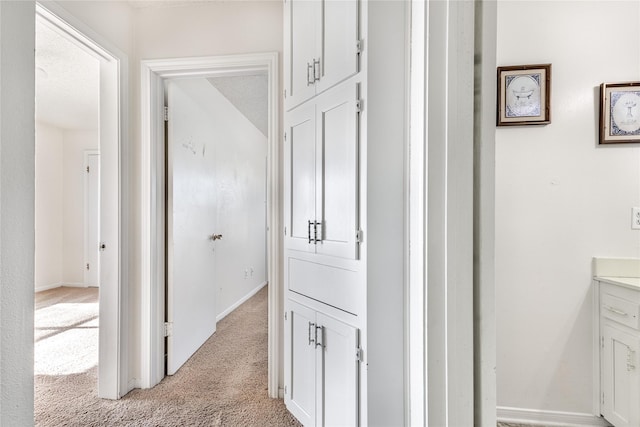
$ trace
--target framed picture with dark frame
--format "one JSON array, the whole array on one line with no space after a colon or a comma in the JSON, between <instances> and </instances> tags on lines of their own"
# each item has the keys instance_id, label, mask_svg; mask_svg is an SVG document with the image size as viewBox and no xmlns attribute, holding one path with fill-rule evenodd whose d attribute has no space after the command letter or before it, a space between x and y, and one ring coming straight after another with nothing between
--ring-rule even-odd
<instances>
[{"instance_id":1,"label":"framed picture with dark frame","mask_svg":"<svg viewBox=\"0 0 640 427\"><path fill-rule=\"evenodd\" d=\"M539 64L535 65L503 66L497 68L498 91L497 126L545 125L551 123L550 112L551 64Z\"/></svg>"},{"instance_id":2,"label":"framed picture with dark frame","mask_svg":"<svg viewBox=\"0 0 640 427\"><path fill-rule=\"evenodd\" d=\"M600 87L600 133L599 144L627 143L640 143L640 82L629 82L627 83L602 83Z\"/></svg>"}]
</instances>

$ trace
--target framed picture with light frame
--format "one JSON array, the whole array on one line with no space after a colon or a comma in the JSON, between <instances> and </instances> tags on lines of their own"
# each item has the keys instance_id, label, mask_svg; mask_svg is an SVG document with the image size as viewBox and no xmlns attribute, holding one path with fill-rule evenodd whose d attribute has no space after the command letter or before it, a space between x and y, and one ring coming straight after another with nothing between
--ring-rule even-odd
<instances>
[{"instance_id":1,"label":"framed picture with light frame","mask_svg":"<svg viewBox=\"0 0 640 427\"><path fill-rule=\"evenodd\" d=\"M497 69L498 91L497 126L545 125L551 123L550 112L551 64L504 66Z\"/></svg>"},{"instance_id":2,"label":"framed picture with light frame","mask_svg":"<svg viewBox=\"0 0 640 427\"><path fill-rule=\"evenodd\" d=\"M627 83L602 83L600 87L600 98L599 143L604 144L627 143L640 143L640 82L629 82Z\"/></svg>"}]
</instances>

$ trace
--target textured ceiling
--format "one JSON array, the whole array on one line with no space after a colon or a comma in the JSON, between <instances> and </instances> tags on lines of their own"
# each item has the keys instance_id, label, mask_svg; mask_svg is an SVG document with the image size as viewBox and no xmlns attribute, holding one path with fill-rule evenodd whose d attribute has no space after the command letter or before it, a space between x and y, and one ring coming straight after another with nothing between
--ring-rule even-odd
<instances>
[{"instance_id":1,"label":"textured ceiling","mask_svg":"<svg viewBox=\"0 0 640 427\"><path fill-rule=\"evenodd\" d=\"M36 120L42 121L63 129L97 129L99 122L99 60L67 38L52 30L49 26L38 19L36 23L36 50L35 54L36 72Z\"/></svg>"},{"instance_id":2,"label":"textured ceiling","mask_svg":"<svg viewBox=\"0 0 640 427\"><path fill-rule=\"evenodd\" d=\"M266 72L258 75L221 77L217 77L206 79L219 91L267 137L268 132L268 121L267 117L268 109L268 82Z\"/></svg>"}]
</instances>

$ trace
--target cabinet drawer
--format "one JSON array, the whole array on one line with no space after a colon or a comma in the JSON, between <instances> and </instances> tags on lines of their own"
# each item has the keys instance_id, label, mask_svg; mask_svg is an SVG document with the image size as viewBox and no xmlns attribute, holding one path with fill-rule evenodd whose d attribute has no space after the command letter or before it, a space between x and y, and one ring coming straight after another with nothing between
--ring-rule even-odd
<instances>
[{"instance_id":1,"label":"cabinet drawer","mask_svg":"<svg viewBox=\"0 0 640 427\"><path fill-rule=\"evenodd\" d=\"M640 304L605 293L602 294L600 311L602 316L635 329L639 329L639 322Z\"/></svg>"}]
</instances>

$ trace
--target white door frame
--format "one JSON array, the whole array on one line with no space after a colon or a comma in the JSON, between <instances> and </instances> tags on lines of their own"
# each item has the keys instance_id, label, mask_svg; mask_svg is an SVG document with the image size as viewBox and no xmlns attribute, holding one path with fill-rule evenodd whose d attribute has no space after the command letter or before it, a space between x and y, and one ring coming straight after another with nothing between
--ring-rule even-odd
<instances>
[{"instance_id":1,"label":"white door frame","mask_svg":"<svg viewBox=\"0 0 640 427\"><path fill-rule=\"evenodd\" d=\"M407 417L409 425L467 425L496 426L495 329L493 246L494 196L495 70L496 5L491 1L460 2L453 0L434 2L411 0L410 140L409 167L409 253L407 302Z\"/></svg>"},{"instance_id":2,"label":"white door frame","mask_svg":"<svg viewBox=\"0 0 640 427\"><path fill-rule=\"evenodd\" d=\"M164 376L164 327L165 233L164 228L166 207L164 197L165 174L164 157L164 79L180 77L205 77L249 74L258 71L266 71L268 75L268 116L267 229L269 300L268 319L268 390L270 397L277 398L279 389L280 339L282 327L280 296L282 283L281 274L281 239L280 164L281 150L279 126L279 86L278 53L266 53L207 57L151 60L141 61L141 195L141 227L142 241L140 258L142 275L141 280L141 388L149 388L159 383Z\"/></svg>"},{"instance_id":3,"label":"white door frame","mask_svg":"<svg viewBox=\"0 0 640 427\"><path fill-rule=\"evenodd\" d=\"M128 245L126 237L129 224L127 219L128 203L128 57L121 51L55 2L49 1L36 4L36 16L94 56L100 61L100 125L99 136L101 147L101 202L110 215L101 215L101 240L106 244L100 262L104 272L110 276L115 286L101 286L99 300L99 333L98 396L102 398L118 399L131 389L128 383L128 314L123 308L128 306Z\"/></svg>"}]
</instances>

